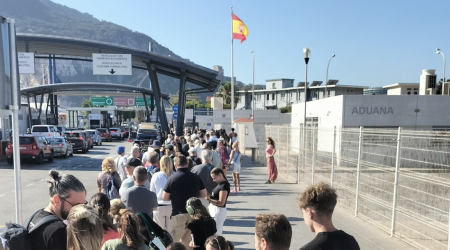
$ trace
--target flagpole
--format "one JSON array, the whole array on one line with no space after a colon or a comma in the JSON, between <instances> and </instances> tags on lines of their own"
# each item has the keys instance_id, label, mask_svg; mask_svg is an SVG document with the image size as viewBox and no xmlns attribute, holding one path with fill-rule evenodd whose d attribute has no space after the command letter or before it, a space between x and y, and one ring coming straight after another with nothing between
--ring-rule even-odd
<instances>
[{"instance_id":1,"label":"flagpole","mask_svg":"<svg viewBox=\"0 0 450 250\"><path fill-rule=\"evenodd\" d=\"M231 128L233 127L234 115L234 81L233 62L233 8L231 5Z\"/></svg>"}]
</instances>

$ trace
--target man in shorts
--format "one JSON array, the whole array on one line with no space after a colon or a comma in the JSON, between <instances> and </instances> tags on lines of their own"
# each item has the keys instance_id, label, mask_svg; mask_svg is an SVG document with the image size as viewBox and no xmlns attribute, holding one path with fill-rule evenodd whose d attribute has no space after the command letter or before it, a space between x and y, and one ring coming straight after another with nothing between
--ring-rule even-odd
<instances>
[{"instance_id":1,"label":"man in shorts","mask_svg":"<svg viewBox=\"0 0 450 250\"><path fill-rule=\"evenodd\" d=\"M321 182L308 187L299 197L298 204L303 214L304 222L311 231L316 233L316 237L310 242L303 246L300 250L330 249L341 250L358 250L360 249L358 244L354 237L341 230L335 228L332 222L332 215L337 202L337 196L336 191L327 184Z\"/></svg>"}]
</instances>

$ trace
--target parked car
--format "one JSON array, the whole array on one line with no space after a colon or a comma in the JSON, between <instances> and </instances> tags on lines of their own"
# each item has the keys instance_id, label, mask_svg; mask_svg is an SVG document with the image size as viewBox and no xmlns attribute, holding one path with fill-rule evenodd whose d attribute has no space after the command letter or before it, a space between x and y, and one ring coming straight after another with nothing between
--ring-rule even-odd
<instances>
[{"instance_id":1,"label":"parked car","mask_svg":"<svg viewBox=\"0 0 450 250\"><path fill-rule=\"evenodd\" d=\"M85 136L88 142L88 148L91 149L94 147L94 143L93 139L91 135L87 133L83 130L84 131L81 131Z\"/></svg>"},{"instance_id":2,"label":"parked car","mask_svg":"<svg viewBox=\"0 0 450 250\"><path fill-rule=\"evenodd\" d=\"M104 128L98 128L95 130L99 131L100 135L101 135L101 139L107 141L111 142L112 140L111 134L109 133L108 129Z\"/></svg>"},{"instance_id":3,"label":"parked car","mask_svg":"<svg viewBox=\"0 0 450 250\"><path fill-rule=\"evenodd\" d=\"M30 134L32 135L23 135L19 136L19 140L20 156L21 159L29 159L36 160L37 164L42 164L43 160L47 158L49 162L52 162L54 158L54 151L48 140L44 136L36 135ZM5 151L8 163L11 164L13 163L13 146L14 146L12 142L8 142L8 145Z\"/></svg>"},{"instance_id":4,"label":"parked car","mask_svg":"<svg viewBox=\"0 0 450 250\"><path fill-rule=\"evenodd\" d=\"M100 134L99 131L98 131L94 129L88 129L90 130L85 130L85 132L91 136L93 140L93 143L98 146L98 145L102 145L102 139Z\"/></svg>"},{"instance_id":5,"label":"parked car","mask_svg":"<svg viewBox=\"0 0 450 250\"><path fill-rule=\"evenodd\" d=\"M68 142L69 141L72 144L73 148L73 150L81 150L83 154L89 151L89 143L85 135L86 134L81 131L70 131L64 133L64 136Z\"/></svg>"},{"instance_id":6,"label":"parked car","mask_svg":"<svg viewBox=\"0 0 450 250\"><path fill-rule=\"evenodd\" d=\"M46 137L55 137L62 136L56 126L52 125L33 125L31 129L31 134L36 135L38 135Z\"/></svg>"},{"instance_id":7,"label":"parked car","mask_svg":"<svg viewBox=\"0 0 450 250\"><path fill-rule=\"evenodd\" d=\"M110 128L109 130L112 138L114 138L118 139L123 140L122 133L122 132L120 128Z\"/></svg>"},{"instance_id":8,"label":"parked car","mask_svg":"<svg viewBox=\"0 0 450 250\"><path fill-rule=\"evenodd\" d=\"M54 155L57 156L63 156L66 158L70 157L68 156L73 156L73 147L71 143L65 140L65 138L61 137L53 137L55 138L50 138L50 143L52 146L54 151Z\"/></svg>"}]
</instances>

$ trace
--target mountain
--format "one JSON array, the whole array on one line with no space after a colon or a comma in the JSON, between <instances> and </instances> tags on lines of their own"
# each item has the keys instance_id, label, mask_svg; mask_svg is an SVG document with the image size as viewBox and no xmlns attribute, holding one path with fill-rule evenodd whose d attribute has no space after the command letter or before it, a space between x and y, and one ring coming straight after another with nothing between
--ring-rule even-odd
<instances>
[{"instance_id":1,"label":"mountain","mask_svg":"<svg viewBox=\"0 0 450 250\"><path fill-rule=\"evenodd\" d=\"M168 56L185 62L190 64L190 60L183 58L164 46L160 44L149 36L110 22L99 20L87 13L82 13L74 9L53 2L49 0L1 0L0 7L0 16L16 19L16 27L17 33L26 33L52 35L78 38L106 42L146 51L151 43L153 52L162 55ZM56 74L62 82L82 82L86 81L95 82L103 82L128 84L134 86L150 86L149 78L144 70L133 69L133 76L106 76L92 75L92 63L87 62L60 60L56 60ZM24 87L38 85L45 81L43 76L49 61L42 59L36 59L36 74L33 76L25 75L21 76L21 85ZM168 76L159 75L161 91L167 94L175 94L178 90L179 80ZM62 105L73 106L80 106L82 101L84 97L65 97L61 99ZM203 101L212 93L199 94ZM186 88L196 88L196 85L188 83Z\"/></svg>"}]
</instances>

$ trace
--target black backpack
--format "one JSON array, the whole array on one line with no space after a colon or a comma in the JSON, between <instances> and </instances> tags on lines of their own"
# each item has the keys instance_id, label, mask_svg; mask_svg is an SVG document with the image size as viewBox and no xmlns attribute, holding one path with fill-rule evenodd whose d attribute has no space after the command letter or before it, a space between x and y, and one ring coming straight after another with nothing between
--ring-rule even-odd
<instances>
[{"instance_id":1,"label":"black backpack","mask_svg":"<svg viewBox=\"0 0 450 250\"><path fill-rule=\"evenodd\" d=\"M29 237L30 234L41 226L47 223L55 221L59 221L60 219L54 215L50 215L46 216L37 222L33 227L28 230L28 226L31 222L33 218L41 209L39 209L32 214L26 221L24 226L10 222L6 223L5 227L0 229L0 237L1 239L0 246L7 250L33 250Z\"/></svg>"}]
</instances>

